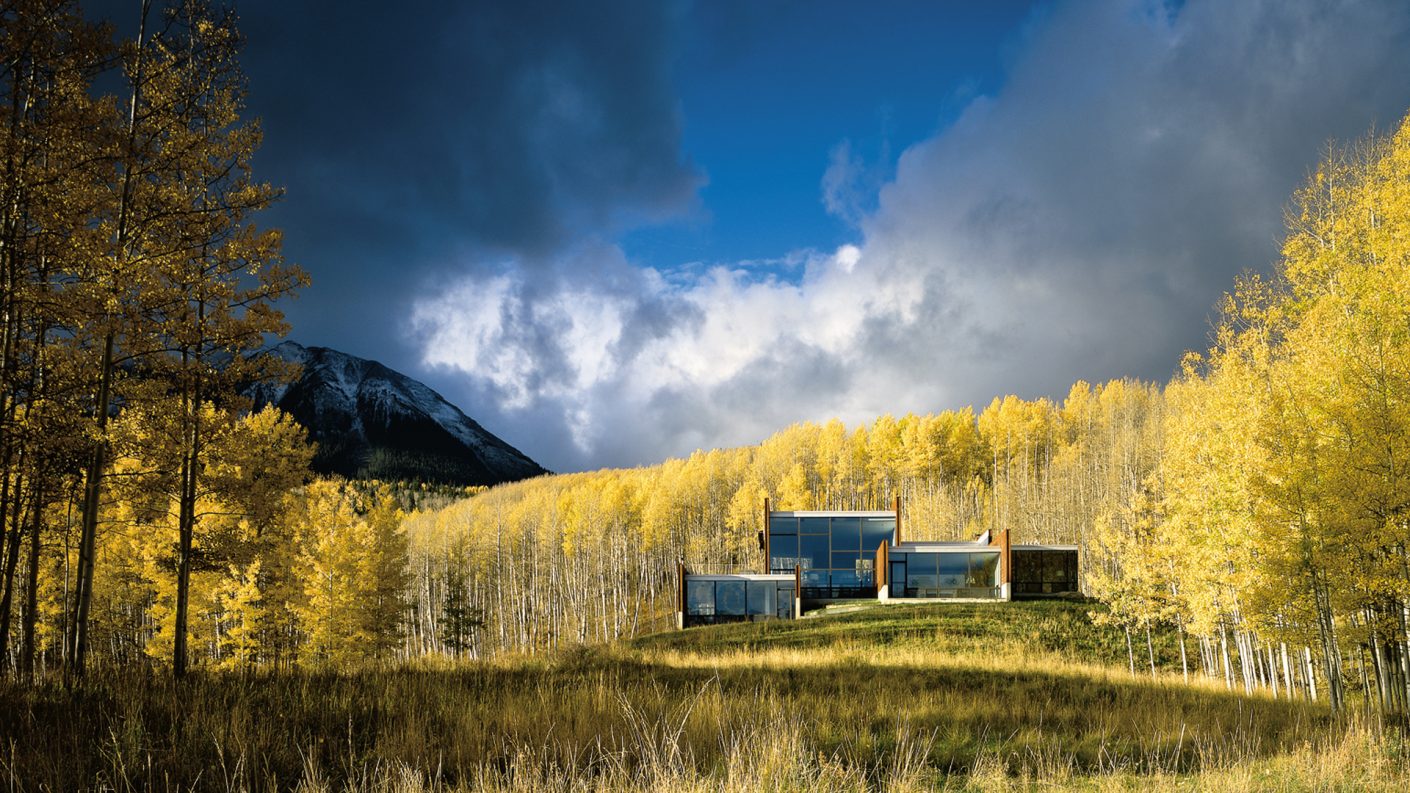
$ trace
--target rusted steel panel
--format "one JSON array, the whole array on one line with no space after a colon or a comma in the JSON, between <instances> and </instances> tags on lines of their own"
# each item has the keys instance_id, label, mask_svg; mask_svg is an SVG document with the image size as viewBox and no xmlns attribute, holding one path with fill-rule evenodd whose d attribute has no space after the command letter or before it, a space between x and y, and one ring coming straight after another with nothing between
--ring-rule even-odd
<instances>
[{"instance_id":1,"label":"rusted steel panel","mask_svg":"<svg viewBox=\"0 0 1410 793\"><path fill-rule=\"evenodd\" d=\"M889 569L889 563L888 542L883 540L879 546L874 561L874 580L876 581L879 593L888 584L887 577Z\"/></svg>"},{"instance_id":2,"label":"rusted steel panel","mask_svg":"<svg viewBox=\"0 0 1410 793\"><path fill-rule=\"evenodd\" d=\"M771 568L771 537L770 514L770 500L766 497L764 500L763 510L764 550L763 573L769 573Z\"/></svg>"},{"instance_id":3,"label":"rusted steel panel","mask_svg":"<svg viewBox=\"0 0 1410 793\"><path fill-rule=\"evenodd\" d=\"M678 601L678 610L683 619L686 612L686 599L685 582L686 570L682 561L678 560L677 565Z\"/></svg>"},{"instance_id":4,"label":"rusted steel panel","mask_svg":"<svg viewBox=\"0 0 1410 793\"><path fill-rule=\"evenodd\" d=\"M1001 557L1001 584L1012 584L1011 559L1011 537L1008 529L1004 529L995 534L991 534L990 546L999 546Z\"/></svg>"}]
</instances>

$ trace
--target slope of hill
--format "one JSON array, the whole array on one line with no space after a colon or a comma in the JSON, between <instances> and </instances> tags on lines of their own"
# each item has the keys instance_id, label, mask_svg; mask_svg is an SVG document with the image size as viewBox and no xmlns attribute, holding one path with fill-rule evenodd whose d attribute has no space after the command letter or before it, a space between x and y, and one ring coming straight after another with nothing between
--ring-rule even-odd
<instances>
[{"instance_id":1,"label":"slope of hill","mask_svg":"<svg viewBox=\"0 0 1410 793\"><path fill-rule=\"evenodd\" d=\"M789 621L694 628L614 644L569 646L545 657L514 656L348 674L270 673L252 687L244 677L213 674L176 682L164 677L99 678L78 689L0 687L0 743L7 747L0 771L21 789L94 789L115 778L131 789L193 787L217 767L220 790L252 790L279 785L311 790L496 791L703 791L1218 790L1403 790L1408 761L1398 740L1355 718L1332 719L1325 704L1226 689L1223 679L1182 681L1170 636L1156 637L1156 672L1128 672L1123 631L1091 622L1092 604L1042 603L907 605Z\"/></svg>"},{"instance_id":2,"label":"slope of hill","mask_svg":"<svg viewBox=\"0 0 1410 793\"><path fill-rule=\"evenodd\" d=\"M429 387L379 363L321 347L306 347L286 340L266 353L303 366L301 377L289 384L259 384L248 389L256 408L273 403L308 428L319 449L314 461L314 470L357 478L430 481L461 485L490 485L523 479L546 473L544 468L479 425Z\"/></svg>"}]
</instances>

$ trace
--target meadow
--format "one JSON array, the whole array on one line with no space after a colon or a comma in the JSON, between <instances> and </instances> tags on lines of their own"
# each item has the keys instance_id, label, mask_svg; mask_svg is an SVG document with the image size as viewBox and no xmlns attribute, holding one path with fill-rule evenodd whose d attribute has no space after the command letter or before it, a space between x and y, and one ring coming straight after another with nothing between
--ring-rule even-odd
<instances>
[{"instance_id":1,"label":"meadow","mask_svg":"<svg viewBox=\"0 0 1410 793\"><path fill-rule=\"evenodd\" d=\"M83 686L67 690L61 682L0 688L0 783L14 790L245 790L364 791L693 790L858 791L1184 788L1222 790L1402 790L1408 776L1401 742L1356 716L1334 719L1323 704L1226 691L1222 681L1182 680L1172 636L1157 636L1158 674L1128 672L1122 633L1090 623L1085 603L893 606L784 622L698 628L540 656L515 656L458 664L428 662L356 673L201 673L177 682L160 673L98 672Z\"/></svg>"}]
</instances>

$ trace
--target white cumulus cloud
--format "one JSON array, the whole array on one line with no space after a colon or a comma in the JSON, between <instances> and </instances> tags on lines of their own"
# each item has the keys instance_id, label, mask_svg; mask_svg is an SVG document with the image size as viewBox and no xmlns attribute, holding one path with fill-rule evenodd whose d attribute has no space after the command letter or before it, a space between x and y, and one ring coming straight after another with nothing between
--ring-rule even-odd
<instances>
[{"instance_id":1,"label":"white cumulus cloud","mask_svg":"<svg viewBox=\"0 0 1410 793\"><path fill-rule=\"evenodd\" d=\"M1203 346L1211 307L1241 269L1267 267L1277 254L1282 205L1330 138L1356 138L1373 125L1395 124L1410 105L1410 8L1401 3L1193 2L1176 9L1145 2L1060 4L1035 21L1001 91L973 101L955 123L905 150L867 213L849 191L856 165L845 146L836 155L820 200L858 224L860 240L830 252L810 251L804 239L786 267L726 266L677 273L634 265L610 242L581 244L545 266L507 260L489 274L470 272L418 300L412 325L428 365L457 373L508 436L558 469L643 463L704 447L754 442L792 421L838 416L856 422L886 412L933 410L987 402L994 394L1061 395L1076 378L1168 377L1183 349Z\"/></svg>"}]
</instances>

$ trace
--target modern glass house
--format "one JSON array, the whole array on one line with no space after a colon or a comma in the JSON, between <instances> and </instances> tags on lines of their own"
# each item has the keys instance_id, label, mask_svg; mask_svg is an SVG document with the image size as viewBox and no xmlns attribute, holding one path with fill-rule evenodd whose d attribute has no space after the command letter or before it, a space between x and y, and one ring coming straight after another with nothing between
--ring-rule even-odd
<instances>
[{"instance_id":1,"label":"modern glass house","mask_svg":"<svg viewBox=\"0 0 1410 793\"><path fill-rule=\"evenodd\" d=\"M900 499L891 511L770 511L767 499L764 505L765 529L760 538L768 569L755 573L694 573L683 563L678 566L678 626L799 617L805 608L841 600L877 599L883 602L941 600L1010 600L1016 598L1058 596L1079 593L1078 548L1072 545L1011 545L1008 531L986 533L973 542L903 542Z\"/></svg>"}]
</instances>

